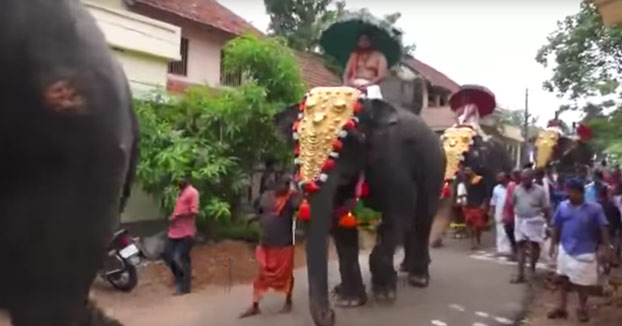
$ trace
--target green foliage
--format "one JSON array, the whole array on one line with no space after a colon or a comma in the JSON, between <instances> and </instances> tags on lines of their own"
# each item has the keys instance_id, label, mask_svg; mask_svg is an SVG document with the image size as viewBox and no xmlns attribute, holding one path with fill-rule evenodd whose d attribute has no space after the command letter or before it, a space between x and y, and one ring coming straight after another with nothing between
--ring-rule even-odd
<instances>
[{"instance_id":1,"label":"green foliage","mask_svg":"<svg viewBox=\"0 0 622 326\"><path fill-rule=\"evenodd\" d=\"M215 227L215 232L218 236L220 238L236 240L251 242L258 242L261 235L261 231L256 223L246 223L246 221L234 223L224 223L220 224Z\"/></svg>"},{"instance_id":2,"label":"green foliage","mask_svg":"<svg viewBox=\"0 0 622 326\"><path fill-rule=\"evenodd\" d=\"M352 213L357 219L361 224L368 224L372 222L381 218L381 213L375 211L370 208L366 207L362 201L358 201L354 208L352 209Z\"/></svg>"},{"instance_id":3,"label":"green foliage","mask_svg":"<svg viewBox=\"0 0 622 326\"><path fill-rule=\"evenodd\" d=\"M165 94L157 94L153 100L136 102L136 109L141 125L141 157L137 172L138 180L145 191L153 196L159 203L161 211L166 214L172 211L178 192L175 184L185 176L191 176L193 185L200 191L199 221L203 226L230 225L235 216L241 195L247 188L253 169L267 156L285 159L291 155L275 132L272 122L274 114L282 108L283 103L294 103L300 99L304 90L299 70L291 53L276 41L245 36L230 42L225 48L228 68L244 71L253 78L240 87L215 90L207 87L193 87L182 96L168 99Z\"/></svg>"},{"instance_id":4,"label":"green foliage","mask_svg":"<svg viewBox=\"0 0 622 326\"><path fill-rule=\"evenodd\" d=\"M323 0L264 0L266 10L270 17L270 23L269 28L273 34L284 38L288 46L294 49L307 52L315 52L316 50L320 35L325 26L335 21L344 11L345 5L345 1Z\"/></svg>"},{"instance_id":5,"label":"green foliage","mask_svg":"<svg viewBox=\"0 0 622 326\"><path fill-rule=\"evenodd\" d=\"M599 115L586 120L587 125L592 129L594 136L591 142L592 146L599 152L603 152L614 156L618 161L622 160L622 128L619 127L622 125L622 110L618 109L608 115Z\"/></svg>"},{"instance_id":6,"label":"green foliage","mask_svg":"<svg viewBox=\"0 0 622 326\"><path fill-rule=\"evenodd\" d=\"M558 22L558 29L549 35L547 44L540 49L536 57L537 61L546 67L550 61L554 60L553 75L544 85L546 89L574 99L591 96L612 94L620 91L619 81L622 74L622 26L610 27L604 26L595 6L588 1L582 1L580 12L574 15L566 17L563 21Z\"/></svg>"}]
</instances>

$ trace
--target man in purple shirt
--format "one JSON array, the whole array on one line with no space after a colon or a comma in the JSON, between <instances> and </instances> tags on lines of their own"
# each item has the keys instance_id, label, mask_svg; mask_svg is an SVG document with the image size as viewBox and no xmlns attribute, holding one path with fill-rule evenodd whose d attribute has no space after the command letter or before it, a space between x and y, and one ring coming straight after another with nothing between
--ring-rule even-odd
<instances>
[{"instance_id":1,"label":"man in purple shirt","mask_svg":"<svg viewBox=\"0 0 622 326\"><path fill-rule=\"evenodd\" d=\"M553 233L550 255L553 260L557 255L557 273L562 281L560 306L549 313L548 317L552 319L561 318L567 318L567 295L570 287L575 286L579 296L579 306L577 314L579 321L584 322L590 321L587 303L588 295L587 288L597 284L598 279L597 252L599 245L604 245L609 249L611 249L608 228L608 223L600 204L585 201L584 196L585 186L579 179L570 179L567 185L569 199L562 202L557 209L552 221Z\"/></svg>"}]
</instances>

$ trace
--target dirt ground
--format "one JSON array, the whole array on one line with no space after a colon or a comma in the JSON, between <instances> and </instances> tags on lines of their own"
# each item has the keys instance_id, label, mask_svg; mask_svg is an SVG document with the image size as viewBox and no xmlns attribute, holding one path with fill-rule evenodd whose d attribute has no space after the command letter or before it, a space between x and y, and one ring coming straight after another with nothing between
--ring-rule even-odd
<instances>
[{"instance_id":1,"label":"dirt ground","mask_svg":"<svg viewBox=\"0 0 622 326\"><path fill-rule=\"evenodd\" d=\"M256 244L237 241L223 241L215 244L204 244L194 247L191 254L193 271L193 277L192 286L193 290L212 291L217 294L221 291L227 292L232 285L251 283L257 273L257 266L254 255ZM91 296L104 306L114 306L119 299L137 306L146 306L165 297L169 297L174 292L174 280L170 271L162 261L156 261L141 265L139 269L139 284L131 293L123 293L114 289L106 282L98 278L92 287ZM306 265L305 247L304 243L297 243L295 250L295 268ZM329 248L329 258L336 259L336 253L332 244Z\"/></svg>"},{"instance_id":2,"label":"dirt ground","mask_svg":"<svg viewBox=\"0 0 622 326\"><path fill-rule=\"evenodd\" d=\"M568 310L570 317L566 320L548 320L547 313L556 307L559 301L559 294L557 290L557 286L552 280L552 274L550 274L540 279L533 284L534 297L530 305L531 307L523 324L525 325L544 326L577 326L581 325L616 326L621 324L622 316L622 306L617 307L609 296L603 296L600 288L593 288L593 294L588 301L591 309L591 320L587 323L581 323L577 320L576 309L578 301L576 292L570 293ZM616 273L622 273L619 269Z\"/></svg>"}]
</instances>

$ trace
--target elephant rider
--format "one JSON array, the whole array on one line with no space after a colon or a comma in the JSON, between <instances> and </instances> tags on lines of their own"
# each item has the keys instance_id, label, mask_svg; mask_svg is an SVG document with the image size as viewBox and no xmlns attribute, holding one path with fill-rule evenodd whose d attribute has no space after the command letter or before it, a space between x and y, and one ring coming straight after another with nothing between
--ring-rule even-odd
<instances>
[{"instance_id":1,"label":"elephant rider","mask_svg":"<svg viewBox=\"0 0 622 326\"><path fill-rule=\"evenodd\" d=\"M344 85L360 89L366 91L368 98L381 99L382 96L379 83L383 81L387 74L388 70L387 60L384 54L374 48L372 40L371 33L364 32L359 35L356 49L351 54L347 63L343 76Z\"/></svg>"}]
</instances>

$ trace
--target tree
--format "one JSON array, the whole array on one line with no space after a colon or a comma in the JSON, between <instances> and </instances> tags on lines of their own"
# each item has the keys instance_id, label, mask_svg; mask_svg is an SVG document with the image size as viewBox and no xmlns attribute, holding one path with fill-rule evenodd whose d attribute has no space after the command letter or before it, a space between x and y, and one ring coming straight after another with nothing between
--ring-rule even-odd
<instances>
[{"instance_id":1,"label":"tree","mask_svg":"<svg viewBox=\"0 0 622 326\"><path fill-rule=\"evenodd\" d=\"M269 28L273 35L282 37L285 39L288 46L294 49L307 52L316 52L321 30L328 24L335 21L344 11L345 5L345 1L323 0L264 0L265 7L267 12L270 17L270 23Z\"/></svg>"},{"instance_id":2,"label":"tree","mask_svg":"<svg viewBox=\"0 0 622 326\"><path fill-rule=\"evenodd\" d=\"M557 30L549 35L547 43L537 53L536 60L546 67L554 61L553 75L544 85L545 89L557 93L561 96L566 96L573 100L600 95L619 94L621 90L619 81L622 76L622 26L612 27L604 26L595 6L590 1L582 1L579 13L567 17L558 23Z\"/></svg>"},{"instance_id":3,"label":"tree","mask_svg":"<svg viewBox=\"0 0 622 326\"><path fill-rule=\"evenodd\" d=\"M558 23L557 29L549 35L547 43L538 52L536 60L547 68L552 62L553 74L549 80L544 83L544 88L561 96L570 99L572 103L560 107L560 112L567 110L580 111L584 113L583 122L587 123L593 130L594 137L592 141L597 151L609 152L614 150L622 154L619 144L622 134L618 132L622 117L620 101L622 97L622 87L619 81L622 76L622 26L608 27L604 25L594 5L588 1L582 1L579 13L567 17ZM587 100L587 104L579 104L579 100Z\"/></svg>"},{"instance_id":4,"label":"tree","mask_svg":"<svg viewBox=\"0 0 622 326\"><path fill-rule=\"evenodd\" d=\"M271 39L259 39L253 36L243 36L230 41L225 47L225 70L242 71L249 79L241 87L221 90L215 90L204 86L191 88L182 96L164 100L165 96L160 93L154 100L137 102L136 108L141 124L141 158L138 168L138 180L143 189L157 200L163 213L172 211L177 194L175 182L189 174L201 194L199 218L201 225L226 224L235 219L236 208L254 169L267 154L286 160L291 154L277 136L272 124L273 116L283 105L297 102L303 96L304 88L298 67L292 52L279 42Z\"/></svg>"}]
</instances>

